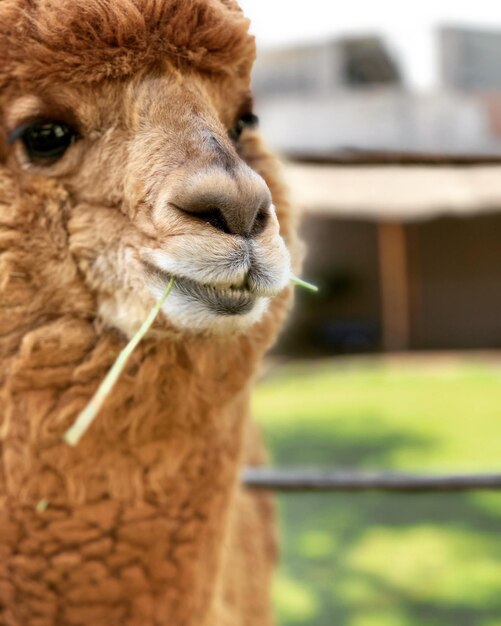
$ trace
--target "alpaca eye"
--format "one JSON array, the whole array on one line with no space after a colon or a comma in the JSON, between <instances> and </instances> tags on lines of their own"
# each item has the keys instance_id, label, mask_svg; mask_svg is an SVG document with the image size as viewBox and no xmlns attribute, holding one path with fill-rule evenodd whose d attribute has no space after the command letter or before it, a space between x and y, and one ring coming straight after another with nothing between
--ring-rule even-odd
<instances>
[{"instance_id":1,"label":"alpaca eye","mask_svg":"<svg viewBox=\"0 0 501 626\"><path fill-rule=\"evenodd\" d=\"M48 161L52 162L58 160L78 137L78 133L66 123L52 120L36 120L16 129L9 137L9 144L18 139L23 142L28 157L33 161Z\"/></svg>"},{"instance_id":2,"label":"alpaca eye","mask_svg":"<svg viewBox=\"0 0 501 626\"><path fill-rule=\"evenodd\" d=\"M230 136L235 141L239 139L243 131L247 128L256 128L259 122L259 118L255 114L251 113L246 113L239 117L233 128L230 132Z\"/></svg>"}]
</instances>

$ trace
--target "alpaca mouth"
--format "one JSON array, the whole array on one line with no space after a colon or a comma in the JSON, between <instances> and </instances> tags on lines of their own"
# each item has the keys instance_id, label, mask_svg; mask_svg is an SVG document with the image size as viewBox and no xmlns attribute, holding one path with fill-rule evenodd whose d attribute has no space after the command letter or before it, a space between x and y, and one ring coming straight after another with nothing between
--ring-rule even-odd
<instances>
[{"instance_id":1,"label":"alpaca mouth","mask_svg":"<svg viewBox=\"0 0 501 626\"><path fill-rule=\"evenodd\" d=\"M242 315L251 311L258 299L257 295L242 287L230 287L224 288L198 283L192 280L184 278L176 278L175 286L179 292L183 294L188 300L192 299L198 302L202 302L213 314L226 316L235 315Z\"/></svg>"},{"instance_id":2,"label":"alpaca mouth","mask_svg":"<svg viewBox=\"0 0 501 626\"><path fill-rule=\"evenodd\" d=\"M144 263L149 277L164 288L173 276L175 280L173 290L177 295L181 295L188 303L201 304L212 313L219 316L235 316L247 314L253 309L257 301L261 296L242 285L219 286L203 283L181 276L174 275L148 263Z\"/></svg>"}]
</instances>

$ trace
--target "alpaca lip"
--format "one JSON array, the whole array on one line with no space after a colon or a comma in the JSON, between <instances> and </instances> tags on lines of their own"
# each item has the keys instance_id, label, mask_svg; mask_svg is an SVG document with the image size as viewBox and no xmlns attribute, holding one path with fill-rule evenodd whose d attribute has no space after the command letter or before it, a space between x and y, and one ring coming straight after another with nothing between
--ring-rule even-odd
<instances>
[{"instance_id":1,"label":"alpaca lip","mask_svg":"<svg viewBox=\"0 0 501 626\"><path fill-rule=\"evenodd\" d=\"M248 313L254 306L260 296L250 291L244 286L237 285L224 287L201 283L181 276L175 276L174 291L182 295L188 300L203 304L213 313L220 315L242 315ZM164 288L173 275L146 262L145 266L148 274L156 283L161 283Z\"/></svg>"},{"instance_id":2,"label":"alpaca lip","mask_svg":"<svg viewBox=\"0 0 501 626\"><path fill-rule=\"evenodd\" d=\"M176 289L186 297L201 302L213 313L220 315L241 315L249 312L254 306L258 298L258 296L243 288L221 288L210 285L206 285L184 278L177 278L175 284Z\"/></svg>"}]
</instances>

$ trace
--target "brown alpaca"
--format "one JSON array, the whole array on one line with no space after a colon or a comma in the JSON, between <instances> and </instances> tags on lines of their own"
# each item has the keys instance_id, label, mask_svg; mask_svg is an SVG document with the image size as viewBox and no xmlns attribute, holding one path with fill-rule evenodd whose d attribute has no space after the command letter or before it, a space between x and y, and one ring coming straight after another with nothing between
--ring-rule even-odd
<instances>
[{"instance_id":1,"label":"brown alpaca","mask_svg":"<svg viewBox=\"0 0 501 626\"><path fill-rule=\"evenodd\" d=\"M232 0L0 0L0 626L266 626L270 624L269 588L275 550L272 513L267 498L249 495L238 484L242 464L262 462L261 444L249 420L249 391L263 352L270 346L289 306L290 252L295 246L290 213L273 156L266 152L254 127L248 83L255 50L247 22ZM89 399L127 339L134 333L172 274L177 283L154 328L138 349L94 425L75 450L60 439Z\"/></svg>"}]
</instances>

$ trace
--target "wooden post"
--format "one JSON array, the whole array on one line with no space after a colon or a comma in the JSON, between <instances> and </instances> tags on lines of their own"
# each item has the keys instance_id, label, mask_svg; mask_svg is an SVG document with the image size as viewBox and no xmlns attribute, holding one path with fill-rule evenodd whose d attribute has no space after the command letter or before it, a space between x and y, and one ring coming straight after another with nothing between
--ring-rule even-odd
<instances>
[{"instance_id":1,"label":"wooden post","mask_svg":"<svg viewBox=\"0 0 501 626\"><path fill-rule=\"evenodd\" d=\"M405 225L401 223L379 223L378 228L380 277L383 330L383 348L387 351L398 351L410 349L410 301L408 267L408 255Z\"/></svg>"}]
</instances>

